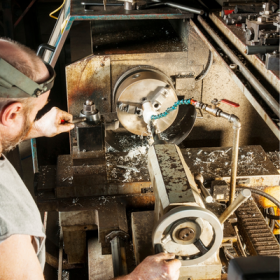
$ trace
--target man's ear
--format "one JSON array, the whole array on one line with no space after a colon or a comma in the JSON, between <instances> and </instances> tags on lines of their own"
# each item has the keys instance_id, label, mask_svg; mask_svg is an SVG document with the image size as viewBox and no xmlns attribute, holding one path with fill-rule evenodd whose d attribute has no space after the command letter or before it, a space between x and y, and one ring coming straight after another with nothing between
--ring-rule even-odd
<instances>
[{"instance_id":1,"label":"man's ear","mask_svg":"<svg viewBox=\"0 0 280 280\"><path fill-rule=\"evenodd\" d=\"M6 106L3 110L1 114L0 119L1 123L5 126L9 126L13 125L16 120L19 116L23 109L23 105L19 102L15 102Z\"/></svg>"}]
</instances>

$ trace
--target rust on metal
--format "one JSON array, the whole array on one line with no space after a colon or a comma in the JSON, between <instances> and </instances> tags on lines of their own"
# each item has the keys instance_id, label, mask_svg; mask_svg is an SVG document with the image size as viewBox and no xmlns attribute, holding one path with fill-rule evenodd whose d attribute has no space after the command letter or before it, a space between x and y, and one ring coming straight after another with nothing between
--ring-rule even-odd
<instances>
[{"instance_id":1,"label":"rust on metal","mask_svg":"<svg viewBox=\"0 0 280 280\"><path fill-rule=\"evenodd\" d=\"M88 99L94 101L100 113L109 113L111 110L111 100L107 97L111 90L110 65L110 58L105 56L88 56L88 57L70 65L66 67L66 77L67 93L69 113L73 114L76 118L79 114L82 108L82 104Z\"/></svg>"},{"instance_id":2,"label":"rust on metal","mask_svg":"<svg viewBox=\"0 0 280 280\"><path fill-rule=\"evenodd\" d=\"M44 211L59 211L57 212L66 211L76 211L87 210L100 209L104 207L110 207L114 203L119 203L125 205L129 208L143 208L148 209L153 208L155 202L155 198L152 193L136 194L132 194L109 196L85 197L56 198L52 195L47 195L49 194L45 193L37 197L37 203L39 210Z\"/></svg>"}]
</instances>

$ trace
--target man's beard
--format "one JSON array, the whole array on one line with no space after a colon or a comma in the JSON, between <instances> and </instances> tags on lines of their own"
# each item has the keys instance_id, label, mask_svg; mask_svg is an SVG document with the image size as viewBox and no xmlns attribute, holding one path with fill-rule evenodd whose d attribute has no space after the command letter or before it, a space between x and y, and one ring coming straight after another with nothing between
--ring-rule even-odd
<instances>
[{"instance_id":1,"label":"man's beard","mask_svg":"<svg viewBox=\"0 0 280 280\"><path fill-rule=\"evenodd\" d=\"M25 139L31 128L32 123L29 118L29 113L30 111L31 110L27 109L23 112L24 117L26 121L24 122L22 130L20 132L17 137L11 139L3 137L1 143L2 148L2 152L6 153L12 150L20 143Z\"/></svg>"}]
</instances>

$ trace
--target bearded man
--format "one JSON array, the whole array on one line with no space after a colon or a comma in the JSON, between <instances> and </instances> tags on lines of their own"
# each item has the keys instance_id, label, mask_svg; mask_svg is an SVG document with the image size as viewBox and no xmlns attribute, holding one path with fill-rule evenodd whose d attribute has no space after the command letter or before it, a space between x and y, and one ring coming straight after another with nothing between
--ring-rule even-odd
<instances>
[{"instance_id":1,"label":"bearded man","mask_svg":"<svg viewBox=\"0 0 280 280\"><path fill-rule=\"evenodd\" d=\"M38 120L35 120L37 113L46 105L55 75L53 69L42 61L32 50L15 42L5 39L0 39L0 62L8 69L6 74L1 68L4 78L0 76L0 280L22 279L37 280L42 280L45 261L45 233L39 211L32 197L17 173L3 153L11 150L23 140L39 137L52 137L60 133L69 131L74 128L72 122L72 115L55 107ZM179 275L180 261L176 260L174 254L161 253L147 258L129 275L118 278L124 280L178 279ZM16 72L18 77L30 78L24 85L19 78L19 86L12 84L16 81L10 81L10 74ZM30 95L27 84L32 88L36 85L43 85L40 90ZM67 122L61 125L61 120L65 120Z\"/></svg>"}]
</instances>

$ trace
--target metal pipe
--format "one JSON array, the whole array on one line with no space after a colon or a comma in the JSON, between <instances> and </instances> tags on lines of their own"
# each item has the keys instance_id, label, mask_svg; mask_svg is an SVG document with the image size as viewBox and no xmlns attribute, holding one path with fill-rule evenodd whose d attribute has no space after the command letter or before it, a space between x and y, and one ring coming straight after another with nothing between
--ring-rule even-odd
<instances>
[{"instance_id":1,"label":"metal pipe","mask_svg":"<svg viewBox=\"0 0 280 280\"><path fill-rule=\"evenodd\" d=\"M238 155L239 143L241 124L239 118L235 115L224 112L219 108L210 106L201 102L194 101L195 107L203 110L216 117L221 117L226 119L231 123L233 123L234 137L233 137L232 158L231 178L230 185L230 205L233 201L235 196L236 188L237 169L238 163Z\"/></svg>"},{"instance_id":2,"label":"metal pipe","mask_svg":"<svg viewBox=\"0 0 280 280\"><path fill-rule=\"evenodd\" d=\"M191 7L183 5L177 3L169 2L165 2L165 4L171 7L176 8L189 12L201 15L205 14L204 13L204 11L200 9L198 9Z\"/></svg>"},{"instance_id":3,"label":"metal pipe","mask_svg":"<svg viewBox=\"0 0 280 280\"><path fill-rule=\"evenodd\" d=\"M227 55L233 62L233 63L238 65L239 66L239 70L244 76L252 86L259 94L262 98L276 115L280 118L279 105L279 104L273 97L264 87L259 81L249 70L240 60L226 44L214 31L205 21L201 16L198 16L198 20L204 28L212 38Z\"/></svg>"},{"instance_id":4,"label":"metal pipe","mask_svg":"<svg viewBox=\"0 0 280 280\"><path fill-rule=\"evenodd\" d=\"M197 174L195 177L195 181L196 181L204 197L206 202L209 203L213 202L213 198L209 192L204 186L203 184L204 180L203 176L201 175L203 174Z\"/></svg>"},{"instance_id":5,"label":"metal pipe","mask_svg":"<svg viewBox=\"0 0 280 280\"><path fill-rule=\"evenodd\" d=\"M231 123L233 123L233 128L234 134L233 138L232 157L231 170L230 191L230 199L229 201L231 205L234 201L236 189L236 183L237 173L238 161L239 143L240 135L241 123L238 117L232 114L231 115L220 110L219 115L219 116L224 118L228 120Z\"/></svg>"},{"instance_id":6,"label":"metal pipe","mask_svg":"<svg viewBox=\"0 0 280 280\"><path fill-rule=\"evenodd\" d=\"M238 164L238 158L239 144L240 134L241 124L239 120L239 118L234 115L231 115L231 117L229 121L233 123L234 136L233 138L232 157L231 179L230 184L230 204L232 204L234 200L235 196L236 188L237 168Z\"/></svg>"},{"instance_id":7,"label":"metal pipe","mask_svg":"<svg viewBox=\"0 0 280 280\"><path fill-rule=\"evenodd\" d=\"M244 203L247 199L251 197L251 191L247 189L243 189L231 205L228 207L226 209L221 215L219 218L220 223L223 224L236 210L240 205Z\"/></svg>"},{"instance_id":8,"label":"metal pipe","mask_svg":"<svg viewBox=\"0 0 280 280\"><path fill-rule=\"evenodd\" d=\"M277 45L267 46L246 46L246 53L247 55L260 54L271 53L275 51L278 51L279 47L278 43Z\"/></svg>"},{"instance_id":9,"label":"metal pipe","mask_svg":"<svg viewBox=\"0 0 280 280\"><path fill-rule=\"evenodd\" d=\"M152 1L158 4L148 4L147 3L146 8L150 8L162 5L164 5L175 8L183 10L189 12L194 13L199 15L203 15L204 14L204 10L195 8L193 7L183 5L178 3L168 2L163 2L156 0Z\"/></svg>"}]
</instances>

